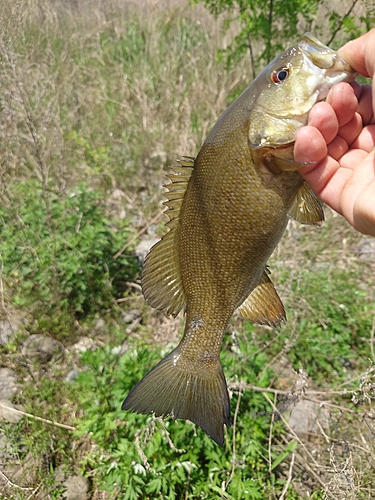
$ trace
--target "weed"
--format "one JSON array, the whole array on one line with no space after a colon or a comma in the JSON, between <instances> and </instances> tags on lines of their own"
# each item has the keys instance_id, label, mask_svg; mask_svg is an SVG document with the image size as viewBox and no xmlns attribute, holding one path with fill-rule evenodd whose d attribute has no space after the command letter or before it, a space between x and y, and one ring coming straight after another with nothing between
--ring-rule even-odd
<instances>
[{"instance_id":1,"label":"weed","mask_svg":"<svg viewBox=\"0 0 375 500\"><path fill-rule=\"evenodd\" d=\"M37 323L34 328L47 330L53 334L68 332L72 327L72 322L114 307L116 299L122 296L127 287L126 283L134 278L138 270L138 266L134 258L124 257L114 260L112 255L123 243L129 233L127 221L108 220L101 193L93 191L83 184L70 191L65 197L51 191L46 192L36 180L14 184L8 192L7 200L0 208L2 252L1 256L2 274L4 283L13 303L29 311Z\"/></svg>"}]
</instances>

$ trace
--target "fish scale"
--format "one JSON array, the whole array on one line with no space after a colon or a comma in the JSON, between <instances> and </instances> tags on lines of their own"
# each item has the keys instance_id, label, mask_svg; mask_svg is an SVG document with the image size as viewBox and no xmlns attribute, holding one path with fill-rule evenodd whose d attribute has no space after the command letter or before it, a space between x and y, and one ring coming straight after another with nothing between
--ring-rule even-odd
<instances>
[{"instance_id":1,"label":"fish scale","mask_svg":"<svg viewBox=\"0 0 375 500\"><path fill-rule=\"evenodd\" d=\"M187 313L183 338L179 345L153 368L129 393L121 407L126 410L190 420L199 426L221 446L224 440L224 425L230 426L230 402L226 383L219 356L224 332L235 309L245 318L255 323L277 326L286 319L284 307L270 279L267 262L283 233L290 217L302 223L321 226L324 216L321 203L301 177L297 170L305 165L293 162L293 144L297 130L307 122L308 114L314 103L325 98L330 87L335 83L354 80L356 74L340 57L338 53L325 46L310 34L305 34L297 44L275 58L221 116L209 134L196 158L183 157L170 175L166 202L169 232L151 249L145 261L142 276L142 288L147 303L167 314Z\"/></svg>"}]
</instances>

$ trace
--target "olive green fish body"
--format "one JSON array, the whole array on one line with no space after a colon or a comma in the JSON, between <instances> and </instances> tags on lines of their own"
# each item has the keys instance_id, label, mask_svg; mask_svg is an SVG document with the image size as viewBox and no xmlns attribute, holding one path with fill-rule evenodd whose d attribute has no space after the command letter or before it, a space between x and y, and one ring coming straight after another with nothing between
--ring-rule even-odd
<instances>
[{"instance_id":1,"label":"olive green fish body","mask_svg":"<svg viewBox=\"0 0 375 500\"><path fill-rule=\"evenodd\" d=\"M237 308L243 317L256 323L276 326L285 319L284 308L269 278L267 262L283 233L290 216L303 223L320 225L324 219L321 204L296 170L302 166L293 162L293 143L296 131L307 121L308 112L317 100L324 98L330 86L339 81L353 79L354 73L333 51L306 34L298 44L276 58L225 112L212 129L196 158L186 157L176 166L167 186L169 231L151 250L145 262L142 277L142 286L146 300L154 307L174 316L181 311L187 312L185 330L180 344L136 385L124 401L123 408L139 412L192 420L218 443L223 444L225 424L230 426L230 409L228 392L219 357L223 336L229 320Z\"/></svg>"}]
</instances>

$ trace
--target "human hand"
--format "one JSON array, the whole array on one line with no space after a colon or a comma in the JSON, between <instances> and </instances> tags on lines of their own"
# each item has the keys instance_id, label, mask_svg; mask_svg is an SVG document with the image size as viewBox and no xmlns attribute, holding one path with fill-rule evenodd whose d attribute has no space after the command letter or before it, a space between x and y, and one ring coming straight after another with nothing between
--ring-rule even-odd
<instances>
[{"instance_id":1,"label":"human hand","mask_svg":"<svg viewBox=\"0 0 375 500\"><path fill-rule=\"evenodd\" d=\"M375 236L375 119L374 114L375 97L375 88L355 84L340 83L331 89L325 102L317 103L310 112L307 126L301 128L297 134L294 151L295 160L299 162L316 162L300 170L301 174L320 198L349 221L358 231ZM357 71L365 76L373 77L375 73L375 29L365 35L345 45L340 51L341 57Z\"/></svg>"}]
</instances>

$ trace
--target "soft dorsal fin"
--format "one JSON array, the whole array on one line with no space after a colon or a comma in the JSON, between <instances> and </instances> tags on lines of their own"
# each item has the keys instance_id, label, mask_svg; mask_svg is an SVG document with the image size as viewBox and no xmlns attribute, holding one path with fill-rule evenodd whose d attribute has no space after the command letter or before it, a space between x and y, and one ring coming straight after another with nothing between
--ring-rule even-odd
<instances>
[{"instance_id":1,"label":"soft dorsal fin","mask_svg":"<svg viewBox=\"0 0 375 500\"><path fill-rule=\"evenodd\" d=\"M293 205L288 214L292 218L301 223L305 224L321 226L324 221L324 215L322 202L317 197L305 181L298 191Z\"/></svg>"},{"instance_id":2,"label":"soft dorsal fin","mask_svg":"<svg viewBox=\"0 0 375 500\"><path fill-rule=\"evenodd\" d=\"M285 320L285 311L282 303L268 275L268 271L265 270L259 283L238 309L239 314L244 318L249 320L254 323L261 324L266 324L272 326L277 326Z\"/></svg>"},{"instance_id":3,"label":"soft dorsal fin","mask_svg":"<svg viewBox=\"0 0 375 500\"><path fill-rule=\"evenodd\" d=\"M186 295L183 287L180 270L176 236L176 228L178 225L181 208L187 185L194 167L195 158L191 157L183 157L183 159L178 161L179 165L172 167L174 173L168 176L171 182L165 186L169 190L166 194L167 200L164 204L169 208L166 212L169 219L166 225L170 228L169 232L157 243L152 247L145 260L142 275L142 287L145 299L154 308L162 311L166 314L176 316L181 310L185 310L187 301Z\"/></svg>"}]
</instances>

